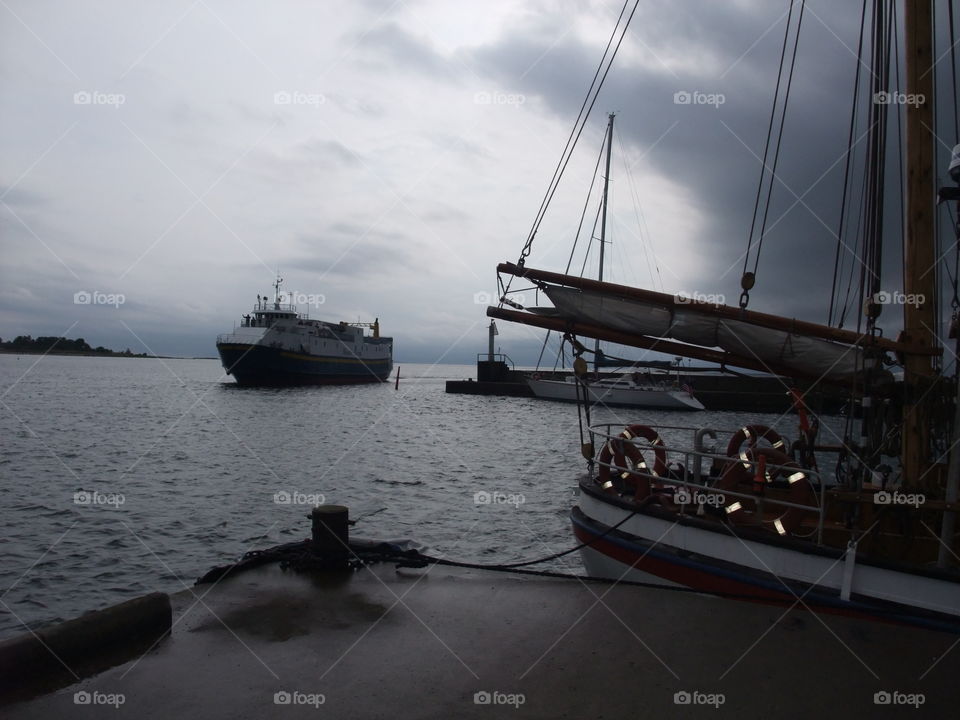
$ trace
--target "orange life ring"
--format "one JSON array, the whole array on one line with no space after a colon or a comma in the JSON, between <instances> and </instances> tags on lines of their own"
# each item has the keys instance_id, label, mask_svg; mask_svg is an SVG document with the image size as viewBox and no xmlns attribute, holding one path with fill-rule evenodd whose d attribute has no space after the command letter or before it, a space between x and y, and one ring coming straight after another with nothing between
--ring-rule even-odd
<instances>
[{"instance_id":1,"label":"orange life ring","mask_svg":"<svg viewBox=\"0 0 960 720\"><path fill-rule=\"evenodd\" d=\"M744 442L748 442L749 448L754 448L760 439L768 440L774 450L783 451L785 443L779 434L770 427L762 425L748 425L741 428L731 437L727 447L726 456L736 458L740 456L741 448Z\"/></svg>"},{"instance_id":2,"label":"orange life ring","mask_svg":"<svg viewBox=\"0 0 960 720\"><path fill-rule=\"evenodd\" d=\"M777 449L754 447L746 452L748 463L739 459L728 463L718 484L719 491L735 491L743 484L752 483L756 494L762 495L766 484L783 474L790 485L786 501L798 505L817 506L817 497L802 467L786 454ZM798 530L805 514L811 511L790 507L777 517L761 519L764 523L770 524L779 535L790 535ZM724 507L728 520L736 524L746 524L755 522L756 505L745 499L733 498ZM767 469L767 463L781 467ZM751 464L756 468L751 470Z\"/></svg>"},{"instance_id":3,"label":"orange life ring","mask_svg":"<svg viewBox=\"0 0 960 720\"><path fill-rule=\"evenodd\" d=\"M634 494L634 499L638 501L643 500L651 494L651 487L649 479L640 472L646 471L646 465L642 453L639 448L628 441L615 437L604 444L598 457L598 469L597 482L602 489L614 492L619 492L612 481L615 474L629 487L628 483L635 483ZM628 458L632 467L627 466Z\"/></svg>"},{"instance_id":4,"label":"orange life ring","mask_svg":"<svg viewBox=\"0 0 960 720\"><path fill-rule=\"evenodd\" d=\"M603 489L617 492L612 478L614 470L627 487L634 485L634 500L638 502L646 500L654 494L649 476L660 477L667 475L666 452L662 442L655 430L645 425L630 425L623 430L617 438L612 438L605 443L598 457L598 469L597 482ZM647 439L656 454L652 470L647 465L641 449L631 441L635 436ZM628 467L628 459L633 467Z\"/></svg>"},{"instance_id":5,"label":"orange life ring","mask_svg":"<svg viewBox=\"0 0 960 720\"><path fill-rule=\"evenodd\" d=\"M665 449L662 441L657 432L652 428L648 426L639 424L633 424L628 426L620 433L620 437L628 441L636 437L640 437L646 439L654 450L655 458L654 467L651 474L662 478L668 474Z\"/></svg>"}]
</instances>

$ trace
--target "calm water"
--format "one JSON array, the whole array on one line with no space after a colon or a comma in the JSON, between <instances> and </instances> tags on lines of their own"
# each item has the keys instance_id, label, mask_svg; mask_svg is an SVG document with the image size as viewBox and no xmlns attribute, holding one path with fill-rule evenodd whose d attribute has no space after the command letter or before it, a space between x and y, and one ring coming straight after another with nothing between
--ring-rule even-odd
<instances>
[{"instance_id":1,"label":"calm water","mask_svg":"<svg viewBox=\"0 0 960 720\"><path fill-rule=\"evenodd\" d=\"M392 385L240 390L223 374L218 361L53 357L0 355L0 433L0 521L5 531L0 539L0 637L156 590L176 592L214 565L230 562L247 550L309 536L308 508L318 498L350 506L356 536L384 539L412 538L451 558L483 562L504 562L543 556L574 545L567 518L584 465L580 457L575 407L523 398L493 398L445 394L444 381L474 376L474 367L403 365L399 392ZM687 421L726 427L742 424L741 417L719 413L690 415L622 410L601 415L594 420L643 421L656 426ZM475 494L500 492L517 503L477 504ZM552 567L582 572L576 555L557 561ZM778 425L792 436L795 420L787 418Z\"/></svg>"}]
</instances>

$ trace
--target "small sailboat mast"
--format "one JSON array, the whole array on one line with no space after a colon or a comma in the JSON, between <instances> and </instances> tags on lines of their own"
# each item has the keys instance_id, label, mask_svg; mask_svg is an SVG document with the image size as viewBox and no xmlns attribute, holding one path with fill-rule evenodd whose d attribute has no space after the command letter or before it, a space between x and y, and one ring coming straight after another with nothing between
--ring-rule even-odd
<instances>
[{"instance_id":1,"label":"small sailboat mast","mask_svg":"<svg viewBox=\"0 0 960 720\"><path fill-rule=\"evenodd\" d=\"M607 129L604 187L602 198L602 212L600 237L599 266L598 281L603 282L603 276L605 257L606 233L608 199L613 133L613 129L615 114L610 112ZM599 376L600 361L602 356L599 339L595 339L594 372Z\"/></svg>"}]
</instances>

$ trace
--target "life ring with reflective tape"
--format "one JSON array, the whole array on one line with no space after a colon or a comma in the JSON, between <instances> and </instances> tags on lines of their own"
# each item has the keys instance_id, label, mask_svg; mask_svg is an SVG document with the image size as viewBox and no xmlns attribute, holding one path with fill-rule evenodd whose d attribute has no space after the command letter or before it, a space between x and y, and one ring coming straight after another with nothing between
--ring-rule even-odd
<instances>
[{"instance_id":1,"label":"life ring with reflective tape","mask_svg":"<svg viewBox=\"0 0 960 720\"><path fill-rule=\"evenodd\" d=\"M618 437L610 439L604 444L598 457L598 468L597 483L605 490L617 491L614 482L614 474L618 475L620 480L628 487L634 485L634 500L640 501L650 497L653 490L649 476L662 477L667 474L666 453L659 435L651 427L640 425L630 425L622 431ZM648 467L640 448L631 441L635 436L647 439L654 451L655 459L653 469Z\"/></svg>"},{"instance_id":2,"label":"life ring with reflective tape","mask_svg":"<svg viewBox=\"0 0 960 720\"><path fill-rule=\"evenodd\" d=\"M755 495L762 496L765 492L766 486L782 475L790 485L785 502L816 508L817 497L804 469L789 456L777 449L755 447L748 450L735 460L728 463L717 486L720 491L742 491L743 484L751 484ZM799 529L805 514L811 511L790 507L780 514L775 513L762 518L762 523L771 525L779 535L791 535ZM756 524L756 504L749 500L734 497L724 504L727 518L735 524Z\"/></svg>"},{"instance_id":3,"label":"life ring with reflective tape","mask_svg":"<svg viewBox=\"0 0 960 720\"><path fill-rule=\"evenodd\" d=\"M629 488L630 484L634 485L634 500L642 500L651 494L650 480L640 473L647 472L645 462L641 451L633 444L620 438L614 438L607 441L603 446L598 457L598 469L597 482L602 489L617 493L618 488L614 481L615 478L622 481L621 486ZM628 459L631 466L626 465Z\"/></svg>"},{"instance_id":4,"label":"life ring with reflective tape","mask_svg":"<svg viewBox=\"0 0 960 720\"><path fill-rule=\"evenodd\" d=\"M620 434L620 437L628 441L636 437L644 438L649 442L654 451L655 457L654 467L652 473L659 477L663 477L667 475L666 452L662 441L657 432L652 428L648 426L639 424L628 425Z\"/></svg>"},{"instance_id":5,"label":"life ring with reflective tape","mask_svg":"<svg viewBox=\"0 0 960 720\"><path fill-rule=\"evenodd\" d=\"M754 448L761 439L767 440L775 450L784 451L785 443L779 434L770 427L762 425L748 425L741 428L731 436L726 452L727 457L736 458L740 456L742 445L747 442L749 448Z\"/></svg>"}]
</instances>

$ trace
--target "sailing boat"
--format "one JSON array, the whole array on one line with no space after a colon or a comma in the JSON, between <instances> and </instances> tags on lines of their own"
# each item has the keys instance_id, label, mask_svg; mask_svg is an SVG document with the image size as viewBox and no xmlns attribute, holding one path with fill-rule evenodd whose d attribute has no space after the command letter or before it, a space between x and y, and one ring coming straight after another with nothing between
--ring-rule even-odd
<instances>
[{"instance_id":1,"label":"sailing boat","mask_svg":"<svg viewBox=\"0 0 960 720\"><path fill-rule=\"evenodd\" d=\"M935 332L936 263L933 113L932 4L905 2L907 91L922 100L906 107L906 224L904 242L904 293L921 300L903 305L904 330L896 340L879 335L879 265L870 267L863 280L864 317L856 330L839 329L739 308L677 301L675 296L525 267L531 237L519 263L498 265L498 273L531 282L555 304L553 315L490 307L488 316L582 336L847 387L860 428L830 446L817 438L818 421L809 414L800 392L794 393L799 429L793 443L772 428L748 420L738 428L657 429L637 422L626 426L595 425L581 442L590 473L579 482L580 498L570 517L588 575L682 585L763 602L782 602L816 611L858 616L960 633L960 550L955 524L960 486L960 402L954 403L956 381L944 376L936 359L943 352ZM873 101L869 111L870 138L865 187L869 188L867 243L878 237L883 211L881 174L894 164L883 160L886 106ZM889 45L882 42L892 20L877 2L874 21L873 95L888 90ZM741 285L747 298L756 278L745 272ZM960 184L959 145L950 172ZM960 335L960 308L956 308L951 338ZM960 190L940 193L942 199L960 201ZM902 380L885 368L902 365Z\"/></svg>"},{"instance_id":2,"label":"sailing boat","mask_svg":"<svg viewBox=\"0 0 960 720\"><path fill-rule=\"evenodd\" d=\"M582 362L574 375L561 379L546 378L537 373L527 379L527 383L536 398L576 402L583 396L589 403L610 406L625 406L672 410L704 410L703 404L693 396L691 388L687 385L681 385L679 375L679 364L676 379L669 373L656 376L635 372L630 375L604 378L599 375L599 368L603 355L597 338L594 351L594 379L590 379ZM599 242L599 282L603 281L611 157L615 113L609 113L606 135L606 168L601 205L602 212Z\"/></svg>"}]
</instances>

